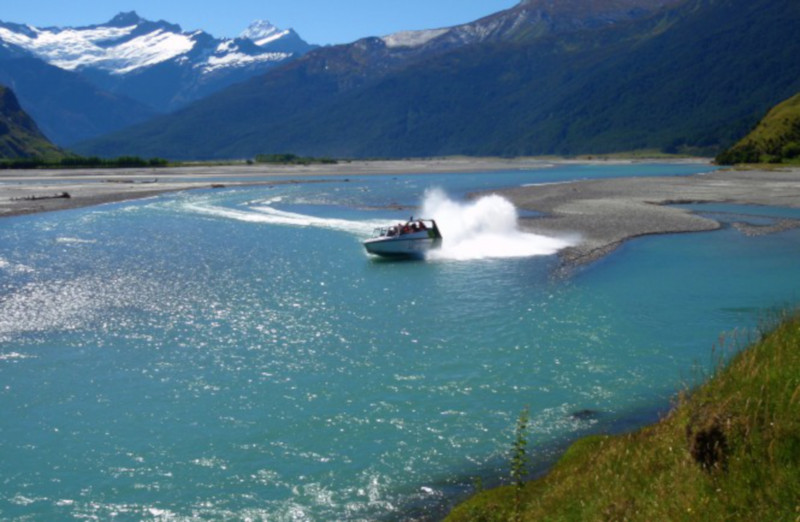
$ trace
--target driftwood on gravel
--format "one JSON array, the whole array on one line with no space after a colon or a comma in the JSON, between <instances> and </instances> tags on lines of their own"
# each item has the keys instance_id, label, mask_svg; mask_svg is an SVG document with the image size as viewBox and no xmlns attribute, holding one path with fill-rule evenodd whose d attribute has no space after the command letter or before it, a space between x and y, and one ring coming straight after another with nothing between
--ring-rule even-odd
<instances>
[{"instance_id":1,"label":"driftwood on gravel","mask_svg":"<svg viewBox=\"0 0 800 522\"><path fill-rule=\"evenodd\" d=\"M16 198L12 198L12 201L33 201L55 199L70 199L71 195L67 192L63 192L53 195L47 195L43 196L35 195L28 196Z\"/></svg>"}]
</instances>

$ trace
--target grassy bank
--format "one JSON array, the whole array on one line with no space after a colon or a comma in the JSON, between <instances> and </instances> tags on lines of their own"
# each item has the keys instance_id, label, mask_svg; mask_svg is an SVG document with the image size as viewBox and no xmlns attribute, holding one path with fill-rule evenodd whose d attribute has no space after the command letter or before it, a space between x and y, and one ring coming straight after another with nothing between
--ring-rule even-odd
<instances>
[{"instance_id":1,"label":"grassy bank","mask_svg":"<svg viewBox=\"0 0 800 522\"><path fill-rule=\"evenodd\" d=\"M722 520L800 520L800 314L795 314L758 342L740 353L707 383L680 400L676 408L661 422L634 433L617 436L593 436L579 441L571 446L548 475L519 487L507 486L479 493L452 511L448 520Z\"/></svg>"}]
</instances>

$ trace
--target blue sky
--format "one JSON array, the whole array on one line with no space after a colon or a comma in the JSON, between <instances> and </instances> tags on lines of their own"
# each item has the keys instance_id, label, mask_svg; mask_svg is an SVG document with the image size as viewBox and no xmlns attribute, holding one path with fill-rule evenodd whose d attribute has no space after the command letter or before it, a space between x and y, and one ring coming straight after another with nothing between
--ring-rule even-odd
<instances>
[{"instance_id":1,"label":"blue sky","mask_svg":"<svg viewBox=\"0 0 800 522\"><path fill-rule=\"evenodd\" d=\"M79 26L103 23L119 12L135 10L142 17L153 20L164 20L181 25L184 30L202 29L218 37L235 37L255 19L267 19L280 28L294 28L307 42L319 44L347 43L366 36L380 36L402 30L438 28L468 22L516 5L519 0L233 0L71 0L6 0L0 12L0 20L41 26Z\"/></svg>"}]
</instances>

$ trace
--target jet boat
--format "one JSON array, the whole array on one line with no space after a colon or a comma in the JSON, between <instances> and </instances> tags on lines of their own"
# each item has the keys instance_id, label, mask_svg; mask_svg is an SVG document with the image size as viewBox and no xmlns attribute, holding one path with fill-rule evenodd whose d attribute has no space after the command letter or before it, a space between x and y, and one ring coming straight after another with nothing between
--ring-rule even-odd
<instances>
[{"instance_id":1,"label":"jet boat","mask_svg":"<svg viewBox=\"0 0 800 522\"><path fill-rule=\"evenodd\" d=\"M416 258L423 257L427 251L441 247L442 241L442 236L435 221L431 219L415 219L411 217L407 222L398 224L393 226L377 228L372 238L363 242L368 253L384 257L404 258Z\"/></svg>"}]
</instances>

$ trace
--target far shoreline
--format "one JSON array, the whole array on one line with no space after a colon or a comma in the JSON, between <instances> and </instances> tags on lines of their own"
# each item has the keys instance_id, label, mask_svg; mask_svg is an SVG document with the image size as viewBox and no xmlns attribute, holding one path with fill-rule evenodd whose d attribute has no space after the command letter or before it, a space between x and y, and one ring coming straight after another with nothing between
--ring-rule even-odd
<instances>
[{"instance_id":1,"label":"far shoreline","mask_svg":"<svg viewBox=\"0 0 800 522\"><path fill-rule=\"evenodd\" d=\"M62 169L0 170L0 218L77 208L151 197L163 194L198 189L267 186L285 183L310 183L315 177L332 176L352 177L376 175L414 175L522 170L545 168L553 162L545 159L447 158L432 159L347 161L333 164L289 165L257 164L253 165L197 165L174 167L103 169L86 168ZM55 197L65 192L69 194L69 198Z\"/></svg>"}]
</instances>

